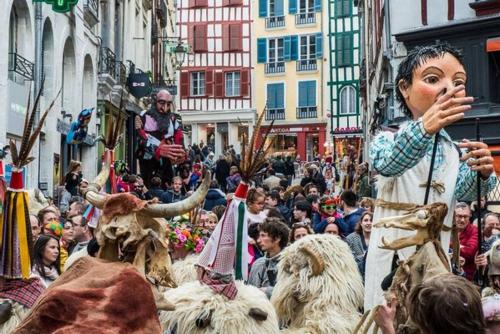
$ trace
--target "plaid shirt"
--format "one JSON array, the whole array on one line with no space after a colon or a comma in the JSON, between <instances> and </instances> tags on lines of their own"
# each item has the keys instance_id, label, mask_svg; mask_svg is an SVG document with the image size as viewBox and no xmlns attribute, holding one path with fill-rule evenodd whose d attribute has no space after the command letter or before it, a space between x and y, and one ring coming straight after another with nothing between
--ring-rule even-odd
<instances>
[{"instance_id":1,"label":"plaid shirt","mask_svg":"<svg viewBox=\"0 0 500 334\"><path fill-rule=\"evenodd\" d=\"M31 278L28 280L23 280L17 279L11 280L1 279L0 277L0 298L10 299L19 303L23 305L28 308L32 307L40 296L45 290L45 286L41 282L39 278Z\"/></svg>"},{"instance_id":2,"label":"plaid shirt","mask_svg":"<svg viewBox=\"0 0 500 334\"><path fill-rule=\"evenodd\" d=\"M403 127L391 138L388 134L383 132L377 135L371 145L370 152L370 160L375 170L380 174L387 177L395 177L403 175L406 171L417 165L424 157L430 161L432 156L434 136L427 134L420 119L417 121L410 121L407 125ZM476 197L477 179L476 172L472 171L465 161L460 163L458 178L456 184L455 194L457 199L463 201L473 201ZM443 146L443 141L448 141L454 144L448 134L443 130L441 130L435 160L434 170L436 170L444 163ZM481 185L482 197L490 192L496 185L496 177L494 173L487 179L481 179Z\"/></svg>"}]
</instances>

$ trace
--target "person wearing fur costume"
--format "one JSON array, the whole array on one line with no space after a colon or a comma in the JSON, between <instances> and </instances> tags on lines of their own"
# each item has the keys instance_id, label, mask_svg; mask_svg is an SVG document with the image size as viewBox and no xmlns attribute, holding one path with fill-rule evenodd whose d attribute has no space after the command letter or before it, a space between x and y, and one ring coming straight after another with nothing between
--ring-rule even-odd
<instances>
[{"instance_id":1,"label":"person wearing fur costume","mask_svg":"<svg viewBox=\"0 0 500 334\"><path fill-rule=\"evenodd\" d=\"M397 97L405 113L411 120L400 128L397 133L380 132L371 143L370 152L370 163L379 175L377 201L383 200L390 203L389 207L376 206L373 221L377 222L382 217L397 216L405 214L404 210L397 209L399 203L413 203L422 204L427 196L428 203L442 202L452 209L457 200L474 200L477 185L477 170L481 176L481 188L484 195L494 188L496 181L491 153L488 149L488 145L482 142L464 141L456 145L443 128L463 118L466 112L470 110L474 99L466 95L465 88L467 77L459 51L446 44L437 44L413 48L400 65L396 79ZM365 290L365 311L383 303L382 281L391 272L395 251L379 248L379 241L384 237L389 241L412 235L416 232L397 229L373 228L370 238L376 241L370 243L367 256ZM407 247L397 251L397 255L400 260L407 260L415 251L415 247ZM450 231L442 231L441 236L441 243L446 254L450 240ZM450 210L443 222L446 227L452 227L453 210Z\"/></svg>"}]
</instances>

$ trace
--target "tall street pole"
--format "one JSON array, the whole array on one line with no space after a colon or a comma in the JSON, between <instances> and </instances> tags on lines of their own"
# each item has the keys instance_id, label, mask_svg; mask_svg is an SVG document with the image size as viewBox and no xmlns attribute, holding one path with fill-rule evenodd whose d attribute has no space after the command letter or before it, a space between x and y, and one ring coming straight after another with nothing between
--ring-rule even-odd
<instances>
[{"instance_id":1,"label":"tall street pole","mask_svg":"<svg viewBox=\"0 0 500 334\"><path fill-rule=\"evenodd\" d=\"M43 73L43 54L42 46L43 30L42 23L43 25L42 5L41 1L34 3L35 9L35 58L34 71L35 69L34 78L34 91L35 95L38 93L41 87L43 78L42 79ZM38 158L37 164L38 168L37 183L36 187L38 188L40 184L41 148L41 140L39 136L38 143ZM37 123L40 118L40 105L39 103L35 112L35 119Z\"/></svg>"}]
</instances>

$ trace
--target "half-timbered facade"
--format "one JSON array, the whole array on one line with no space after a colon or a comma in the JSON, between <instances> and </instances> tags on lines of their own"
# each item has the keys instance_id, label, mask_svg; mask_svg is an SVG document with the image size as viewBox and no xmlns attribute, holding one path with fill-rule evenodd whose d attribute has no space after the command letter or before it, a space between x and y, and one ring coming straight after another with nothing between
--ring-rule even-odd
<instances>
[{"instance_id":1,"label":"half-timbered facade","mask_svg":"<svg viewBox=\"0 0 500 334\"><path fill-rule=\"evenodd\" d=\"M252 104L251 67L252 62L251 47L251 19L250 0L179 0L178 5L178 24L181 39L190 45L191 51L181 70L180 79L180 102L178 108L185 126L189 129L188 134L191 143L204 143L212 147L216 154L222 153L225 148L232 144L238 152L239 146L239 137L246 132L255 119L255 111Z\"/></svg>"},{"instance_id":2,"label":"half-timbered facade","mask_svg":"<svg viewBox=\"0 0 500 334\"><path fill-rule=\"evenodd\" d=\"M348 144L352 144L358 147L360 138L362 138L362 130L360 112L360 87L359 83L360 73L360 33L358 13L358 8L353 5L354 0L328 0L328 72L325 77L327 93L327 106L330 116L330 131L331 137L329 143L336 152L336 157L341 157Z\"/></svg>"}]
</instances>

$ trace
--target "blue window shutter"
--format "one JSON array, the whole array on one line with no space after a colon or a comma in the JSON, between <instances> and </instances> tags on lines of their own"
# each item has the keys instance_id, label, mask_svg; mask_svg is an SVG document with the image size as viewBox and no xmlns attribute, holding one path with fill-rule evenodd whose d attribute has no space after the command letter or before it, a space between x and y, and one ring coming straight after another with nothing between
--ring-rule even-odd
<instances>
[{"instance_id":1,"label":"blue window shutter","mask_svg":"<svg viewBox=\"0 0 500 334\"><path fill-rule=\"evenodd\" d=\"M296 14L297 12L297 0L289 0L289 14Z\"/></svg>"},{"instance_id":2,"label":"blue window shutter","mask_svg":"<svg viewBox=\"0 0 500 334\"><path fill-rule=\"evenodd\" d=\"M268 1L266 0L259 0L259 17L267 17L267 13Z\"/></svg>"},{"instance_id":3,"label":"blue window shutter","mask_svg":"<svg viewBox=\"0 0 500 334\"><path fill-rule=\"evenodd\" d=\"M284 0L275 0L275 16L284 16Z\"/></svg>"},{"instance_id":4,"label":"blue window shutter","mask_svg":"<svg viewBox=\"0 0 500 334\"><path fill-rule=\"evenodd\" d=\"M307 86L307 82L299 82L299 94L298 107L306 107L307 105L307 90L308 92Z\"/></svg>"},{"instance_id":5,"label":"blue window shutter","mask_svg":"<svg viewBox=\"0 0 500 334\"><path fill-rule=\"evenodd\" d=\"M284 60L286 61L290 61L291 59L291 36L286 36L282 39L284 39L283 46L283 52Z\"/></svg>"},{"instance_id":6,"label":"blue window shutter","mask_svg":"<svg viewBox=\"0 0 500 334\"><path fill-rule=\"evenodd\" d=\"M284 108L284 84L282 83L278 84L276 84L276 108Z\"/></svg>"},{"instance_id":7,"label":"blue window shutter","mask_svg":"<svg viewBox=\"0 0 500 334\"><path fill-rule=\"evenodd\" d=\"M322 58L323 52L322 37L322 33L317 33L316 36L316 58Z\"/></svg>"},{"instance_id":8,"label":"blue window shutter","mask_svg":"<svg viewBox=\"0 0 500 334\"><path fill-rule=\"evenodd\" d=\"M267 105L268 109L274 109L275 107L275 103L276 99L275 98L275 86L274 84L270 84L268 85L267 86Z\"/></svg>"},{"instance_id":9,"label":"blue window shutter","mask_svg":"<svg viewBox=\"0 0 500 334\"><path fill-rule=\"evenodd\" d=\"M258 53L257 58L257 62L260 63L266 63L267 59L267 42L266 38L258 38L257 41L257 51Z\"/></svg>"},{"instance_id":10,"label":"blue window shutter","mask_svg":"<svg viewBox=\"0 0 500 334\"><path fill-rule=\"evenodd\" d=\"M314 0L314 11L316 12L320 12L322 8L322 4L321 1L323 0Z\"/></svg>"},{"instance_id":11,"label":"blue window shutter","mask_svg":"<svg viewBox=\"0 0 500 334\"><path fill-rule=\"evenodd\" d=\"M299 49L298 41L298 37L297 35L293 35L292 37L291 35L291 60L298 60L298 47Z\"/></svg>"},{"instance_id":12,"label":"blue window shutter","mask_svg":"<svg viewBox=\"0 0 500 334\"><path fill-rule=\"evenodd\" d=\"M316 81L309 81L308 83L307 92L308 100L307 105L311 107L312 106L316 106Z\"/></svg>"}]
</instances>

